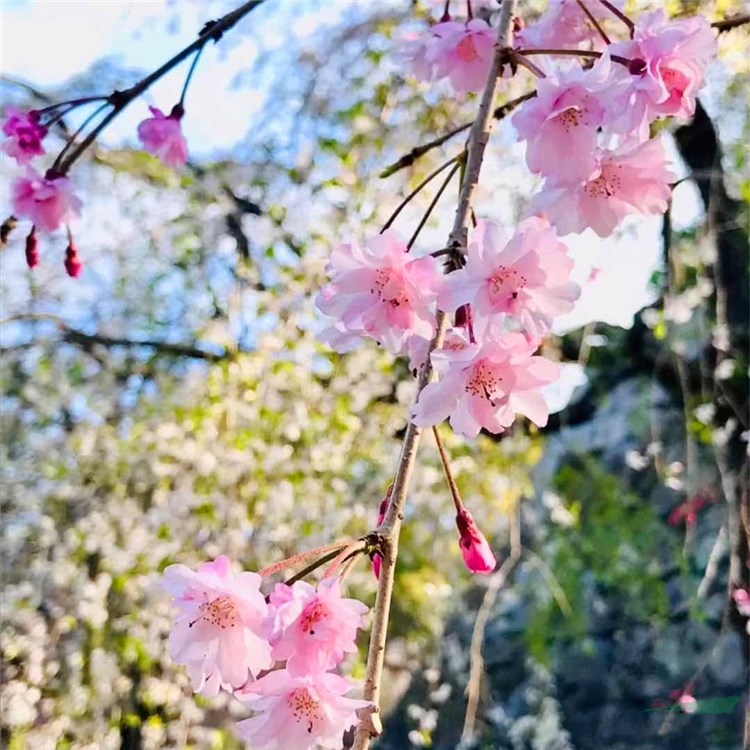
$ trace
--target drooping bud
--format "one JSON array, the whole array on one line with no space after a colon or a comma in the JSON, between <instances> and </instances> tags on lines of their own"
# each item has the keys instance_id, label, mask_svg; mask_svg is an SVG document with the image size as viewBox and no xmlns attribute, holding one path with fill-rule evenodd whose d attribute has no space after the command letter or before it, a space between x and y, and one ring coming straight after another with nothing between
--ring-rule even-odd
<instances>
[{"instance_id":1,"label":"drooping bud","mask_svg":"<svg viewBox=\"0 0 750 750\"><path fill-rule=\"evenodd\" d=\"M69 243L66 249L64 265L67 273L70 277L77 278L81 273L83 268L83 264L78 253L77 248L73 241L72 237L69 234Z\"/></svg>"},{"instance_id":2,"label":"drooping bud","mask_svg":"<svg viewBox=\"0 0 750 750\"><path fill-rule=\"evenodd\" d=\"M25 251L26 261L29 268L32 269L38 265L40 257L38 247L38 241L35 224L34 226L33 224L31 230L25 241Z\"/></svg>"},{"instance_id":3,"label":"drooping bud","mask_svg":"<svg viewBox=\"0 0 750 750\"><path fill-rule=\"evenodd\" d=\"M460 507L456 517L456 522L459 533L459 543L466 567L472 572L486 574L491 573L496 566L497 561L486 538L477 526L471 514L465 507Z\"/></svg>"}]
</instances>

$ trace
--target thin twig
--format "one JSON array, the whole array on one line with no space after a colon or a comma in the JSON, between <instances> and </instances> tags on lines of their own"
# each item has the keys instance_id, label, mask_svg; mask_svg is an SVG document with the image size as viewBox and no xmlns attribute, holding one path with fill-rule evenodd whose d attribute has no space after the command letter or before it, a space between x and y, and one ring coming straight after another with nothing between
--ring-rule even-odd
<instances>
[{"instance_id":1,"label":"thin twig","mask_svg":"<svg viewBox=\"0 0 750 750\"><path fill-rule=\"evenodd\" d=\"M461 157L461 154L453 157L439 167L431 173L414 188L401 202L385 223L380 231L381 234L390 228L390 227L401 212L418 194L425 187L436 177L453 164Z\"/></svg>"},{"instance_id":2,"label":"thin twig","mask_svg":"<svg viewBox=\"0 0 750 750\"><path fill-rule=\"evenodd\" d=\"M221 35L232 27L246 15L266 0L249 0L213 23L205 26L195 40L156 70L123 92L114 92L108 99L113 105L113 109L69 155L65 161L61 163L59 171L65 174L99 135L130 103L144 92L154 83L195 52L201 49L211 40L218 40Z\"/></svg>"},{"instance_id":3,"label":"thin twig","mask_svg":"<svg viewBox=\"0 0 750 750\"><path fill-rule=\"evenodd\" d=\"M601 3L612 13L628 27L631 38L634 36L635 25L631 19L621 11L612 3L607 0L600 0Z\"/></svg>"},{"instance_id":4,"label":"thin twig","mask_svg":"<svg viewBox=\"0 0 750 750\"><path fill-rule=\"evenodd\" d=\"M469 129L473 123L468 122L424 144L415 147L408 153L386 168L379 174L379 178L386 178L399 171L410 166L416 161L431 150L440 146L455 136ZM530 91L497 107L493 113L493 118L498 121L503 119L522 103L536 96L536 91Z\"/></svg>"},{"instance_id":5,"label":"thin twig","mask_svg":"<svg viewBox=\"0 0 750 750\"><path fill-rule=\"evenodd\" d=\"M462 162L457 162L451 170L428 206L419 223L407 244L407 248L411 249L419 235L429 218L442 195L447 188L456 173L461 167Z\"/></svg>"},{"instance_id":6,"label":"thin twig","mask_svg":"<svg viewBox=\"0 0 750 750\"><path fill-rule=\"evenodd\" d=\"M373 617L364 686L364 699L372 702L372 707L361 712L352 750L367 750L373 737L380 733L379 698L399 539L407 491L414 468L422 430L410 421L406 430L399 462L394 479L391 500L384 519L378 531L383 540L383 557ZM492 123L492 106L499 76L510 45L515 0L505 0L501 7L496 49L481 99L476 119L471 128L467 143L468 156L453 227L447 245L464 245L470 205L478 179ZM447 316L441 312L437 316L436 334L429 346L425 361L420 369L417 388L417 399L430 380L433 373L430 354L442 344L447 323Z\"/></svg>"},{"instance_id":7,"label":"thin twig","mask_svg":"<svg viewBox=\"0 0 750 750\"><path fill-rule=\"evenodd\" d=\"M723 33L746 24L750 23L750 14L744 14L712 23L711 26L719 31L719 33Z\"/></svg>"}]
</instances>

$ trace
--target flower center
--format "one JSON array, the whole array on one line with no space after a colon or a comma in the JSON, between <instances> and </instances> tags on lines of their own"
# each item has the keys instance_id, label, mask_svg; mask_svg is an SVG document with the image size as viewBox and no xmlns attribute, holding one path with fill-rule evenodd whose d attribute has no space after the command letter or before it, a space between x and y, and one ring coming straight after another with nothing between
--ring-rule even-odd
<instances>
[{"instance_id":1,"label":"flower center","mask_svg":"<svg viewBox=\"0 0 750 750\"><path fill-rule=\"evenodd\" d=\"M578 127L582 123L585 112L585 110L580 110L575 107L569 107L557 115L555 119L562 127L568 133L574 128Z\"/></svg>"},{"instance_id":2,"label":"flower center","mask_svg":"<svg viewBox=\"0 0 750 750\"><path fill-rule=\"evenodd\" d=\"M474 366L471 377L465 387L466 392L473 396L486 399L493 407L496 406L496 399L502 395L500 388L502 380L485 361L481 361Z\"/></svg>"},{"instance_id":3,"label":"flower center","mask_svg":"<svg viewBox=\"0 0 750 750\"><path fill-rule=\"evenodd\" d=\"M308 734L312 734L314 725L314 721L322 721L324 717L320 706L320 702L312 696L307 688L297 688L289 693L287 700L287 704L291 712L293 717L298 724L304 720L309 724L307 730Z\"/></svg>"},{"instance_id":4,"label":"flower center","mask_svg":"<svg viewBox=\"0 0 750 750\"><path fill-rule=\"evenodd\" d=\"M325 605L318 601L316 601L303 612L300 625L303 632L309 635L315 635L315 625L329 616L329 612Z\"/></svg>"},{"instance_id":5,"label":"flower center","mask_svg":"<svg viewBox=\"0 0 750 750\"><path fill-rule=\"evenodd\" d=\"M589 197L594 199L609 198L615 196L620 192L622 185L622 181L619 173L621 168L615 165L606 165L602 167L601 174L596 178L587 182L584 187L584 191Z\"/></svg>"},{"instance_id":6,"label":"flower center","mask_svg":"<svg viewBox=\"0 0 750 750\"><path fill-rule=\"evenodd\" d=\"M405 289L400 275L389 269L378 269L375 273L375 277L371 287L371 294L376 294L379 299L395 308L409 304L410 300L408 295Z\"/></svg>"},{"instance_id":7,"label":"flower center","mask_svg":"<svg viewBox=\"0 0 750 750\"><path fill-rule=\"evenodd\" d=\"M499 266L488 279L490 295L494 302L503 302L513 299L517 299L519 291L525 287L527 283L526 277L513 268L507 268L503 266Z\"/></svg>"},{"instance_id":8,"label":"flower center","mask_svg":"<svg viewBox=\"0 0 750 750\"><path fill-rule=\"evenodd\" d=\"M471 35L466 35L461 40L456 47L456 51L460 59L465 62L472 62L478 59L479 55L472 39Z\"/></svg>"},{"instance_id":9,"label":"flower center","mask_svg":"<svg viewBox=\"0 0 750 750\"><path fill-rule=\"evenodd\" d=\"M198 621L205 621L208 625L213 625L222 629L233 628L240 624L240 618L239 613L231 597L226 595L223 595L209 602L205 602L200 605L198 611L200 615L188 625L191 627Z\"/></svg>"}]
</instances>

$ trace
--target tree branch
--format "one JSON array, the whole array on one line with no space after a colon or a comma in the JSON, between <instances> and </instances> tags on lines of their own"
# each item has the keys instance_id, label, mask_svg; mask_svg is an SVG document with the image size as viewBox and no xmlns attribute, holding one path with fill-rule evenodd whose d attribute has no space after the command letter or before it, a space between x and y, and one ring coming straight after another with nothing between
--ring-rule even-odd
<instances>
[{"instance_id":1,"label":"tree branch","mask_svg":"<svg viewBox=\"0 0 750 750\"><path fill-rule=\"evenodd\" d=\"M113 337L101 334L89 334L70 326L60 317L52 314L41 313L22 313L0 320L0 326L11 322L30 321L48 321L54 323L62 335L62 341L78 346L87 351L91 351L97 345L112 348L119 347L131 349L144 347L153 349L156 354L205 360L211 362L218 362L228 360L235 355L227 352L217 353L205 350L194 345L173 343L151 339L137 340L121 337ZM0 348L0 354L5 354L15 350L28 348L29 343L5 347Z\"/></svg>"},{"instance_id":2,"label":"tree branch","mask_svg":"<svg viewBox=\"0 0 750 750\"><path fill-rule=\"evenodd\" d=\"M410 421L406 430L399 462L394 479L389 506L378 532L383 538L383 558L375 606L364 688L364 698L373 704L365 715L364 711L356 731L352 750L368 750L373 736L380 734L379 699L387 633L393 589L399 537L408 487L415 465L422 430ZM492 123L492 106L499 76L510 45L515 0L505 0L501 7L496 48L476 118L471 128L467 143L467 162L452 230L449 237L448 246L465 246L465 241L471 201L479 176ZM431 353L442 344L447 324L445 313L438 313L436 334L428 349L426 360L420 370L417 389L417 399L432 377Z\"/></svg>"},{"instance_id":3,"label":"tree branch","mask_svg":"<svg viewBox=\"0 0 750 750\"><path fill-rule=\"evenodd\" d=\"M205 25L196 39L155 71L124 91L116 91L108 98L113 108L106 116L67 157L59 166L59 172L65 174L105 128L135 99L166 74L192 54L201 51L210 40L218 41L222 34L230 29L246 15L266 0L249 0L216 21Z\"/></svg>"}]
</instances>

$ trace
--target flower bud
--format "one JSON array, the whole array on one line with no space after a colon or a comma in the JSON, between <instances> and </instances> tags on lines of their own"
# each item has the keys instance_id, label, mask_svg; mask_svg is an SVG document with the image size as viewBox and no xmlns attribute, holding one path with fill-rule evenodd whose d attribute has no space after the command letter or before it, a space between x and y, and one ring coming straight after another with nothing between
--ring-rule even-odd
<instances>
[{"instance_id":1,"label":"flower bud","mask_svg":"<svg viewBox=\"0 0 750 750\"><path fill-rule=\"evenodd\" d=\"M390 499L393 485L391 484L388 489L386 494L379 506L377 523L378 527L381 525L385 517ZM382 562L382 556L378 553L374 553L372 556L372 568L376 579L379 579Z\"/></svg>"},{"instance_id":2,"label":"flower bud","mask_svg":"<svg viewBox=\"0 0 750 750\"><path fill-rule=\"evenodd\" d=\"M67 274L71 277L76 278L81 274L83 268L83 264L78 253L77 249L71 237L68 247L66 249L65 259L64 263Z\"/></svg>"},{"instance_id":3,"label":"flower bud","mask_svg":"<svg viewBox=\"0 0 750 750\"><path fill-rule=\"evenodd\" d=\"M29 268L35 268L39 263L38 239L36 233L36 227L33 225L31 230L25 241L25 249L26 261Z\"/></svg>"},{"instance_id":4,"label":"flower bud","mask_svg":"<svg viewBox=\"0 0 750 750\"><path fill-rule=\"evenodd\" d=\"M497 563L496 559L487 540L477 526L471 514L466 508L462 507L457 513L456 522L460 537L459 542L464 561L467 567L471 572L487 574L493 571Z\"/></svg>"}]
</instances>

